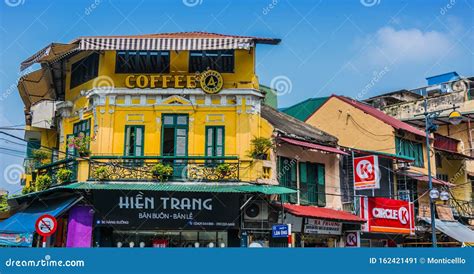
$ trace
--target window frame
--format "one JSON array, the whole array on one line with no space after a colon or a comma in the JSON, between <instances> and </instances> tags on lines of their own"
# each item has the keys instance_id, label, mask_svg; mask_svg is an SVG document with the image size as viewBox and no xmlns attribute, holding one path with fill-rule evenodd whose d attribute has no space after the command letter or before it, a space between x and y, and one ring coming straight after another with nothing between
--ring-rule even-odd
<instances>
[{"instance_id":1,"label":"window frame","mask_svg":"<svg viewBox=\"0 0 474 274\"><path fill-rule=\"evenodd\" d=\"M116 51L115 64L115 74L151 74L170 73L171 59L171 51L167 50L149 51L139 50L122 50ZM146 60L145 63L145 67L140 70L135 71L131 70L131 66L135 66L137 69L140 65L140 56L145 55L141 53L147 53L145 56ZM126 57L129 61L124 61L128 68L129 69L123 69L119 61L120 57L125 60L120 54L124 52ZM153 65L151 61L152 59L151 57L153 53L157 53L157 64L158 68L154 69L152 67ZM161 59L163 56L167 56L166 63L164 66ZM135 60L130 59L130 53L133 53ZM134 62L134 64L130 66L128 62ZM163 55L165 52L167 55ZM148 64L146 62L150 62ZM148 66L150 67L147 69Z\"/></svg>"},{"instance_id":2,"label":"window frame","mask_svg":"<svg viewBox=\"0 0 474 274\"><path fill-rule=\"evenodd\" d=\"M210 157L223 157L225 156L225 126L216 126L212 125L214 126L205 126L205 156ZM217 135L218 129L222 129L222 146L221 144L222 150L222 154L221 156L217 156L216 153L218 147L217 142ZM213 134L212 155L208 155L208 146L209 148L208 139L208 130L211 129L213 130L212 136Z\"/></svg>"},{"instance_id":3,"label":"window frame","mask_svg":"<svg viewBox=\"0 0 474 274\"><path fill-rule=\"evenodd\" d=\"M188 72L191 73L201 72L206 71L208 66L209 69L218 71L220 73L235 73L235 50L195 50L189 51L188 66ZM222 59L222 54L227 54L231 55L231 68L225 71L222 63L221 65ZM193 61L191 61L195 58L201 59L201 63L199 68L194 68ZM211 61L214 56L207 56L213 54L217 54L217 58L220 64ZM196 54L200 54L200 56L195 56ZM210 63L214 63L215 67Z\"/></svg>"},{"instance_id":4,"label":"window frame","mask_svg":"<svg viewBox=\"0 0 474 274\"><path fill-rule=\"evenodd\" d=\"M132 157L136 156L139 157L144 156L144 148L145 130L145 126L143 125L125 125L124 140L124 156L128 156ZM137 149L136 141L133 145L133 155L127 155L127 132L130 127L130 134L133 128L136 135L136 130L137 128L141 128L142 132L141 146L141 155L136 155L136 147ZM130 142L129 145L130 147Z\"/></svg>"},{"instance_id":5,"label":"window frame","mask_svg":"<svg viewBox=\"0 0 474 274\"><path fill-rule=\"evenodd\" d=\"M418 142L406 139L400 137L396 137L395 141L396 145L396 154L399 155L411 157L415 159L414 163L412 164L416 167L424 168L424 153L423 144Z\"/></svg>"},{"instance_id":6,"label":"window frame","mask_svg":"<svg viewBox=\"0 0 474 274\"><path fill-rule=\"evenodd\" d=\"M70 89L76 88L77 87L97 77L98 77L100 58L100 53L95 52L71 64L70 81L69 85ZM89 62L91 64L83 64ZM79 81L75 79L80 78ZM77 76L78 73L81 77ZM90 72L90 75L86 74Z\"/></svg>"}]
</instances>

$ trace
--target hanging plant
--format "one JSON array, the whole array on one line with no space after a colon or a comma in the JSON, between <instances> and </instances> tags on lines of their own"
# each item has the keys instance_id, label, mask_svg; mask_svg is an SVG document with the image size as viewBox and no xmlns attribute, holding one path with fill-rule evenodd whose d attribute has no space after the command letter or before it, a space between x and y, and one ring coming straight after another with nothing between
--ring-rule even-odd
<instances>
[{"instance_id":1,"label":"hanging plant","mask_svg":"<svg viewBox=\"0 0 474 274\"><path fill-rule=\"evenodd\" d=\"M76 137L70 137L68 140L68 147L76 149L77 153L82 157L88 157L90 154L89 145L92 139L88 136L85 136L82 132Z\"/></svg>"},{"instance_id":2,"label":"hanging plant","mask_svg":"<svg viewBox=\"0 0 474 274\"><path fill-rule=\"evenodd\" d=\"M167 181L169 178L173 173L173 167L167 164L159 163L158 163L152 167L151 172L152 172L154 177L160 181L163 182L163 181Z\"/></svg>"},{"instance_id":3,"label":"hanging plant","mask_svg":"<svg viewBox=\"0 0 474 274\"><path fill-rule=\"evenodd\" d=\"M266 160L268 156L267 155L268 152L273 146L272 140L270 138L260 137L255 137L251 140L251 144L252 148L249 156L255 159Z\"/></svg>"},{"instance_id":4,"label":"hanging plant","mask_svg":"<svg viewBox=\"0 0 474 274\"><path fill-rule=\"evenodd\" d=\"M32 151L32 158L38 163L44 163L42 162L49 158L50 154L46 151L41 149L37 149Z\"/></svg>"},{"instance_id":5,"label":"hanging plant","mask_svg":"<svg viewBox=\"0 0 474 274\"><path fill-rule=\"evenodd\" d=\"M57 183L60 184L66 183L71 181L73 173L71 170L64 168L62 168L58 170L56 174Z\"/></svg>"}]
</instances>

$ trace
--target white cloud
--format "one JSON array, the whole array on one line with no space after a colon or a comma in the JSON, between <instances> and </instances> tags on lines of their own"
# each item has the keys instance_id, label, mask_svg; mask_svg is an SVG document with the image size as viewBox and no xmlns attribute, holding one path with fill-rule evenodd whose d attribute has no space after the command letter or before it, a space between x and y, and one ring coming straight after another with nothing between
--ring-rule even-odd
<instances>
[{"instance_id":1,"label":"white cloud","mask_svg":"<svg viewBox=\"0 0 474 274\"><path fill-rule=\"evenodd\" d=\"M438 31L429 31L425 32L419 29L405 29L397 30L392 27L383 27L370 37L367 37L364 41L367 46L364 59L368 60L377 65L389 65L397 63L413 63L429 61L434 61L450 53L455 42L451 40L449 35Z\"/></svg>"}]
</instances>

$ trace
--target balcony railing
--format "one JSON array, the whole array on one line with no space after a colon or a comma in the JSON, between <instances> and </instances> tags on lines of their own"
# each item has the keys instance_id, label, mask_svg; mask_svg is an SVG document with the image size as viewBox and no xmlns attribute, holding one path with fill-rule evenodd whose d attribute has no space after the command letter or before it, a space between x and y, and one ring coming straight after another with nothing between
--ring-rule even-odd
<instances>
[{"instance_id":1,"label":"balcony railing","mask_svg":"<svg viewBox=\"0 0 474 274\"><path fill-rule=\"evenodd\" d=\"M76 158L67 158L37 167L37 171L35 176L45 175L49 175L52 181L52 186L56 185L60 183L58 179L58 171L62 169L67 169L72 171L72 175L66 181L62 183L69 183L77 181L77 177L78 165Z\"/></svg>"},{"instance_id":2,"label":"balcony railing","mask_svg":"<svg viewBox=\"0 0 474 274\"><path fill-rule=\"evenodd\" d=\"M198 182L227 181L239 181L239 170L240 162L238 156L218 157L192 156L183 157L167 156L91 156L89 164L89 180L126 181L161 181L153 171L154 167L160 163L171 166L173 170L172 175L166 176L165 181L193 181ZM101 178L96 178L99 174L101 174Z\"/></svg>"}]
</instances>

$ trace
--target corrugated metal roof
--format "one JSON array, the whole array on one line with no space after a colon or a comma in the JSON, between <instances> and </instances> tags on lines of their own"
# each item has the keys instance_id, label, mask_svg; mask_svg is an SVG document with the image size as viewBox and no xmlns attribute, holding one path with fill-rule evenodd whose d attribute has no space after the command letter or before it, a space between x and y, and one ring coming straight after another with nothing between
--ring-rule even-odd
<instances>
[{"instance_id":1,"label":"corrugated metal roof","mask_svg":"<svg viewBox=\"0 0 474 274\"><path fill-rule=\"evenodd\" d=\"M239 184L231 184L227 185L223 184L203 183L202 184L190 183L111 183L80 182L61 187L65 189L86 190L138 190L172 192L204 192L227 193L249 193L256 192L266 194L284 194L295 193L296 191L291 189L279 186L265 185Z\"/></svg>"},{"instance_id":2,"label":"corrugated metal roof","mask_svg":"<svg viewBox=\"0 0 474 274\"><path fill-rule=\"evenodd\" d=\"M342 96L334 95L330 97L336 98L359 109L368 114L376 118L398 130L403 130L414 134L420 136L425 137L425 132L422 131L412 126L393 117L388 115L381 111L373 107L353 99Z\"/></svg>"},{"instance_id":3,"label":"corrugated metal roof","mask_svg":"<svg viewBox=\"0 0 474 274\"><path fill-rule=\"evenodd\" d=\"M357 216L352 214L348 212L344 211L327 208L311 206L306 206L290 204L284 204L284 209L290 213L296 216L312 218L334 220L345 222L365 223L367 221Z\"/></svg>"},{"instance_id":4,"label":"corrugated metal roof","mask_svg":"<svg viewBox=\"0 0 474 274\"><path fill-rule=\"evenodd\" d=\"M318 98L310 98L294 105L286 108L282 111L285 113L297 119L302 121L306 121L329 97L322 97Z\"/></svg>"}]
</instances>

